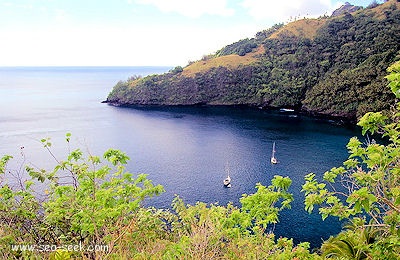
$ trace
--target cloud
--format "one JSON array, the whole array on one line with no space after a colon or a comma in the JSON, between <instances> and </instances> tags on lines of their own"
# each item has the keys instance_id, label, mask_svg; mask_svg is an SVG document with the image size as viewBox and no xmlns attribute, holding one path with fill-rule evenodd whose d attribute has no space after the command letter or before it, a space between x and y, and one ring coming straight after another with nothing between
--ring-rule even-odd
<instances>
[{"instance_id":1,"label":"cloud","mask_svg":"<svg viewBox=\"0 0 400 260\"><path fill-rule=\"evenodd\" d=\"M316 17L324 14L333 10L334 6L330 0L284 0L276 1L254 0L243 0L242 6L248 10L249 15L257 19L271 19L277 22L283 22L287 21L291 17Z\"/></svg>"},{"instance_id":2,"label":"cloud","mask_svg":"<svg viewBox=\"0 0 400 260\"><path fill-rule=\"evenodd\" d=\"M69 19L69 17L66 11L62 9L56 9L54 12L55 21L59 23L63 23L68 21Z\"/></svg>"},{"instance_id":3,"label":"cloud","mask_svg":"<svg viewBox=\"0 0 400 260\"><path fill-rule=\"evenodd\" d=\"M214 52L226 45L245 37L247 27L230 27L223 30L217 27L205 28L182 23L171 28L168 24L161 24L146 26L115 26L111 25L98 27L94 25L82 25L78 27L62 27L42 28L35 30L25 28L2 30L0 36L1 45L0 52L0 66L123 66L152 66L156 65L177 66L185 66L190 61L201 59L203 55ZM244 35L237 35L238 31ZM159 43L162 38L162 44Z\"/></svg>"},{"instance_id":4,"label":"cloud","mask_svg":"<svg viewBox=\"0 0 400 260\"><path fill-rule=\"evenodd\" d=\"M136 3L141 4L153 5L162 11L166 13L170 13L175 12L188 17L197 18L201 16L206 14L210 15L227 16L231 16L234 14L234 10L227 7L227 0L172 0L167 1L165 0L136 0Z\"/></svg>"}]
</instances>

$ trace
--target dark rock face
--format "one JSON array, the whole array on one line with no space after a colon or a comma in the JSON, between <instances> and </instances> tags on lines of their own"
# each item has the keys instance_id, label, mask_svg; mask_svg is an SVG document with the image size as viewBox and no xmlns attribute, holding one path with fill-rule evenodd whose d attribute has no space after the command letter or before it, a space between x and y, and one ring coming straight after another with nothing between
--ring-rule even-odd
<instances>
[{"instance_id":1,"label":"dark rock face","mask_svg":"<svg viewBox=\"0 0 400 260\"><path fill-rule=\"evenodd\" d=\"M363 7L351 5L349 2L346 2L346 3L337 9L332 13L332 17L338 16L343 14L347 12L347 13L351 13L361 9Z\"/></svg>"}]
</instances>

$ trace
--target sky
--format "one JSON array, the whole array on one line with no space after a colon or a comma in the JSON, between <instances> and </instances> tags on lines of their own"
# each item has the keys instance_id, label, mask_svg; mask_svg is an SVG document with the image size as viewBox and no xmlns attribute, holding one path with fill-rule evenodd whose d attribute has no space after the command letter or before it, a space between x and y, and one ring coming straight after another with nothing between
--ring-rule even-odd
<instances>
[{"instance_id":1,"label":"sky","mask_svg":"<svg viewBox=\"0 0 400 260\"><path fill-rule=\"evenodd\" d=\"M325 14L330 15L333 11L346 1L328 0L158 0L0 0L0 66L172 66L186 66L188 62L200 59L207 54L211 54L225 46L241 39L254 37L257 32L268 28L277 23L286 23L296 18L311 17L318 17ZM367 7L373 0L348 0L351 4Z\"/></svg>"}]
</instances>

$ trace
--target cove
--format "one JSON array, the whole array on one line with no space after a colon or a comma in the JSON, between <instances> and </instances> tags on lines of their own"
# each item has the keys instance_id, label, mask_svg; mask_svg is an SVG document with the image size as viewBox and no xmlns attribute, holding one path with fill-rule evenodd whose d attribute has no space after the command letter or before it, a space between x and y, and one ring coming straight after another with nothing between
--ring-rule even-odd
<instances>
[{"instance_id":1,"label":"cove","mask_svg":"<svg viewBox=\"0 0 400 260\"><path fill-rule=\"evenodd\" d=\"M133 75L145 75L167 71L165 67L42 67L31 68L18 67L14 68L0 68L0 92L2 99L0 106L0 155L9 154L14 156L17 168L22 159L20 155L20 147L24 147L25 161L46 169L52 169L56 163L40 144L40 139L50 137L53 144L51 149L58 158L63 158L68 152L64 139L66 132L72 133L71 143L74 147L100 156L109 148L120 149L131 158L127 167L131 173L146 173L153 183L163 185L166 191L159 196L146 200L145 205L168 209L176 193L187 203L194 204L199 201L224 205L230 202L238 206L241 195L255 193L255 184L269 185L273 175L289 176L293 182L290 189L295 199L290 210L285 210L280 216L280 222L272 228L276 236L293 237L295 242L310 241L312 247L320 245L322 240L340 231L341 223L330 216L324 222L317 213L309 215L304 209L303 195L300 191L306 174L313 172L320 176L330 168L341 165L348 155L346 145L351 136L360 135L357 129L336 125L329 121L292 113L235 107L141 107L131 108L110 106L101 102L117 82ZM232 187L226 189L223 185L227 165L230 172ZM279 162L273 166L270 162L273 142L276 142L276 156Z\"/></svg>"}]
</instances>

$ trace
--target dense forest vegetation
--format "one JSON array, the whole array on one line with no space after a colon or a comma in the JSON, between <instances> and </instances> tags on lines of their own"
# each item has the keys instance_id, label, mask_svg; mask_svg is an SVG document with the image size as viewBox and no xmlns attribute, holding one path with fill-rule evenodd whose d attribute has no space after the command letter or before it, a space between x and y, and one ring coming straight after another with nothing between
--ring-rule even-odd
<instances>
[{"instance_id":1,"label":"dense forest vegetation","mask_svg":"<svg viewBox=\"0 0 400 260\"><path fill-rule=\"evenodd\" d=\"M334 17L321 17L317 19L305 19L293 22L286 25L279 24L256 34L255 38L241 40L223 48L212 55L205 56L202 60L190 64L183 68L179 66L167 73L160 75L153 75L142 78L132 78L126 81L120 81L113 89L107 99L108 103L117 105L244 105L271 108L287 107L312 113L343 117L352 120L359 118L366 112L388 109L394 98L393 94L385 88L384 71L390 64L399 59L400 19L400 2L391 0L384 3ZM247 58L246 63L241 61Z\"/></svg>"},{"instance_id":2,"label":"dense forest vegetation","mask_svg":"<svg viewBox=\"0 0 400 260\"><path fill-rule=\"evenodd\" d=\"M0 258L5 259L203 259L386 259L400 259L400 101L400 61L389 67L389 88L397 99L388 112L367 112L359 122L364 134L380 135L386 138L384 145L374 141L363 143L355 136L348 142L349 158L340 166L326 172L320 181L314 173L306 174L302 190L305 196L305 210L311 212L318 207L321 218L336 217L348 221L341 232L324 242L320 248L311 249L307 241L295 245L291 238L276 238L273 233L267 232L269 226L277 222L281 210L290 208L293 197L288 191L292 181L289 177L273 176L270 186L256 185L257 190L254 194L242 195L239 206L198 203L188 206L179 196L174 199L171 210L144 207L142 203L145 198L159 194L164 190L162 186L153 184L144 174L133 174L126 171L125 166L130 157L118 150L109 149L101 157L83 153L81 149L71 150L71 134L67 133L65 139L70 153L63 161L55 157L51 149L51 141L48 137L41 140L44 147L54 157L56 166L51 172L25 164L16 170L9 169L8 164L12 157L5 155L0 160ZM38 190L34 187L46 183L47 189ZM340 183L345 189L337 189L331 183ZM17 180L3 178L10 172ZM28 180L21 179L24 174L30 176Z\"/></svg>"}]
</instances>

